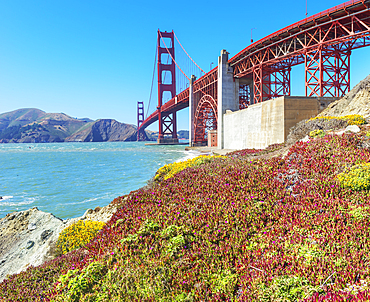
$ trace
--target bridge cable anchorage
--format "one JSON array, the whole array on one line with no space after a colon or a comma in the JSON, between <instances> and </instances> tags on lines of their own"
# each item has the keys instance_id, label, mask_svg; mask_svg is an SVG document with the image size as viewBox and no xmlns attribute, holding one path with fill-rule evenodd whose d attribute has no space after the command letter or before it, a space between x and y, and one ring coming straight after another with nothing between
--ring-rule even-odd
<instances>
[{"instance_id":1,"label":"bridge cable anchorage","mask_svg":"<svg viewBox=\"0 0 370 302\"><path fill-rule=\"evenodd\" d=\"M196 63L190 56L186 51L182 45L179 41L175 33L174 34L174 35L177 41L183 50L186 54L197 67L205 74L204 70L199 67Z\"/></svg>"},{"instance_id":2,"label":"bridge cable anchorage","mask_svg":"<svg viewBox=\"0 0 370 302\"><path fill-rule=\"evenodd\" d=\"M173 61L183 74L186 78L190 81L189 77L186 75L178 65L177 63L174 59L172 55L168 49L162 36L160 32L159 32L161 39L168 53L172 59Z\"/></svg>"},{"instance_id":3,"label":"bridge cable anchorage","mask_svg":"<svg viewBox=\"0 0 370 302\"><path fill-rule=\"evenodd\" d=\"M151 87L150 92L149 100L147 108L147 113L146 111L145 120L148 116L148 114L150 107L151 100L153 88L155 73L156 68L157 52L157 44L156 46L155 57L154 61L154 65L152 79Z\"/></svg>"}]
</instances>

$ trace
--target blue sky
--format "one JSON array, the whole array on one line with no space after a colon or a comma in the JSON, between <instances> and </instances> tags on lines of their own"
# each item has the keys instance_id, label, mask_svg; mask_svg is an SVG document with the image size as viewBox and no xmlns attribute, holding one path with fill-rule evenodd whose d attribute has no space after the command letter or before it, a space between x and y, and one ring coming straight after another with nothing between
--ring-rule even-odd
<instances>
[{"instance_id":1,"label":"blue sky","mask_svg":"<svg viewBox=\"0 0 370 302\"><path fill-rule=\"evenodd\" d=\"M174 30L181 43L192 57L205 71L209 70L211 62L216 62L222 48L226 49L232 56L250 44L250 32L253 27L253 39L257 40L305 17L306 1L246 1L242 2L228 1L115 1L109 0L79 1L1 0L0 8L0 113L6 112L21 108L38 108L47 112L63 112L73 117L112 118L122 122L136 124L136 113L137 101L148 102L153 69L157 29L170 31ZM370 73L370 49L365 48L354 51L351 57L351 83L352 87ZM304 70L302 65L292 69L292 95L304 95ZM315 0L308 0L308 14L311 15L342 3L332 0L321 1ZM188 129L187 108L178 114L178 129ZM156 124L148 129L157 130Z\"/></svg>"}]
</instances>

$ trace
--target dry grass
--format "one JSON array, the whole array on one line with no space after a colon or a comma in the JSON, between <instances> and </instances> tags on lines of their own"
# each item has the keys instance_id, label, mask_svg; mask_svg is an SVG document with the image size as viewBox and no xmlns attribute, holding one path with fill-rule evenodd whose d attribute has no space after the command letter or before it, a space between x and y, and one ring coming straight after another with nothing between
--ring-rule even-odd
<instances>
[{"instance_id":1,"label":"dry grass","mask_svg":"<svg viewBox=\"0 0 370 302\"><path fill-rule=\"evenodd\" d=\"M293 127L290 130L286 143L287 145L291 145L308 135L311 131L319 129L320 130L334 130L344 128L347 126L348 122L344 120L336 119L329 120L323 119L319 119L315 120L304 120L298 123Z\"/></svg>"}]
</instances>

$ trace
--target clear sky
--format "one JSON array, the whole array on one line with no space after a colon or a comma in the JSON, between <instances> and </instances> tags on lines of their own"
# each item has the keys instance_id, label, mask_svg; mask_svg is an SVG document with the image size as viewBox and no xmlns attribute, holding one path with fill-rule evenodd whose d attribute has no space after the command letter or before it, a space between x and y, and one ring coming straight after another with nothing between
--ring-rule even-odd
<instances>
[{"instance_id":1,"label":"clear sky","mask_svg":"<svg viewBox=\"0 0 370 302\"><path fill-rule=\"evenodd\" d=\"M181 43L192 57L205 71L209 71L211 62L216 62L222 48L226 49L232 56L250 44L251 28L255 28L252 37L257 40L306 17L306 0L264 1L163 1L61 0L0 0L0 113L6 112L21 108L36 108L49 112L63 112L73 117L106 118L112 118L122 122L136 124L137 101L148 102L152 77L156 42L157 29L170 31L174 30ZM351 83L352 87L370 73L370 49L365 48L354 51L351 57ZM304 95L304 68L299 66L292 69L292 95ZM334 0L308 0L308 16L342 3ZM187 109L179 113L178 129L188 129ZM155 125L148 129L157 130Z\"/></svg>"}]
</instances>

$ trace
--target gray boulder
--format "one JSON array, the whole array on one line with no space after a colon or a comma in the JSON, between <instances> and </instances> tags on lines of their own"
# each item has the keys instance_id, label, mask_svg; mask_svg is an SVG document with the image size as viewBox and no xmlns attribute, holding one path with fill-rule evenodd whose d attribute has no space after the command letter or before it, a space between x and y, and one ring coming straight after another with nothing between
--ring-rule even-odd
<instances>
[{"instance_id":1,"label":"gray boulder","mask_svg":"<svg viewBox=\"0 0 370 302\"><path fill-rule=\"evenodd\" d=\"M0 220L0 282L10 275L21 272L31 266L38 266L49 260L52 260L55 256L54 252L56 242L61 231L66 227L79 220L90 220L108 222L116 210L115 206L109 205L105 207L87 210L83 216L78 218L63 220L50 213L46 213L34 208L25 211L10 213Z\"/></svg>"},{"instance_id":2,"label":"gray boulder","mask_svg":"<svg viewBox=\"0 0 370 302\"><path fill-rule=\"evenodd\" d=\"M350 125L346 127L345 130L347 132L357 133L360 132L360 128L356 125Z\"/></svg>"}]
</instances>

